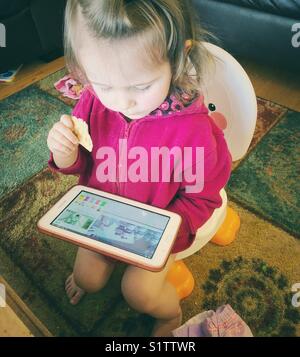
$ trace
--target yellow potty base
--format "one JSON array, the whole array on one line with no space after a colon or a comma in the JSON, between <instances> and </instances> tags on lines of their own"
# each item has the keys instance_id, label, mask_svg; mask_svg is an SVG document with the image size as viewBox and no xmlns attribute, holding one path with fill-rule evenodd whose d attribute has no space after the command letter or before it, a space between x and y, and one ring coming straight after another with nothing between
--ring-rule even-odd
<instances>
[{"instance_id":1,"label":"yellow potty base","mask_svg":"<svg viewBox=\"0 0 300 357\"><path fill-rule=\"evenodd\" d=\"M218 245L225 246L225 245L229 245L235 238L240 226L240 219L238 215L232 208L228 207L227 208L227 212L225 220L211 241L212 242Z\"/></svg>"},{"instance_id":2,"label":"yellow potty base","mask_svg":"<svg viewBox=\"0 0 300 357\"><path fill-rule=\"evenodd\" d=\"M173 285L176 289L178 295L180 299L184 299L185 298L191 294L193 290L195 282L191 272L190 271L182 260L174 262L169 271L167 277L167 281Z\"/></svg>"}]
</instances>

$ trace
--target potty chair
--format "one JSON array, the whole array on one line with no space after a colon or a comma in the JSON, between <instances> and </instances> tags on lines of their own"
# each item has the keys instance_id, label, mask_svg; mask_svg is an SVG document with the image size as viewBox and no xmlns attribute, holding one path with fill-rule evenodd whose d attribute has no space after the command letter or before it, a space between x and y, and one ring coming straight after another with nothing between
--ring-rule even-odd
<instances>
[{"instance_id":1,"label":"potty chair","mask_svg":"<svg viewBox=\"0 0 300 357\"><path fill-rule=\"evenodd\" d=\"M213 56L215 61L209 65L209 67L205 74L201 91L204 96L204 100L205 104L209 110L209 114L217 126L222 129L233 161L241 159L246 153L249 147L254 133L257 116L257 105L256 96L250 80L243 68L230 54L223 49L210 43L204 44ZM210 241L216 244L224 246L229 244L234 240L240 225L240 220L238 214L231 208L227 206L227 195L223 188L220 192L222 203L221 207L217 208L207 222L197 230L195 239L192 245L187 249L177 254L176 259L167 276L167 280L175 286L180 299L187 297L192 291L194 287L194 279L192 274L182 260L199 250Z\"/></svg>"}]
</instances>

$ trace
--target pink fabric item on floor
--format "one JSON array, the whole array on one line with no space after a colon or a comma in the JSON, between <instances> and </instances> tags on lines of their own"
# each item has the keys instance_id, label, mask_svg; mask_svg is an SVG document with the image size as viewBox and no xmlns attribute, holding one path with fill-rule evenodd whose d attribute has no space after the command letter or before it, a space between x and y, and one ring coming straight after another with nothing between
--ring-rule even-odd
<instances>
[{"instance_id":1,"label":"pink fabric item on floor","mask_svg":"<svg viewBox=\"0 0 300 357\"><path fill-rule=\"evenodd\" d=\"M82 85L69 75L66 75L54 84L54 87L66 97L76 100L80 99L82 93L84 88Z\"/></svg>"},{"instance_id":2,"label":"pink fabric item on floor","mask_svg":"<svg viewBox=\"0 0 300 357\"><path fill-rule=\"evenodd\" d=\"M180 327L172 331L173 336L178 337L254 337L249 327L241 318L232 308L229 304L219 307L215 312L211 310L199 314L195 316Z\"/></svg>"}]
</instances>

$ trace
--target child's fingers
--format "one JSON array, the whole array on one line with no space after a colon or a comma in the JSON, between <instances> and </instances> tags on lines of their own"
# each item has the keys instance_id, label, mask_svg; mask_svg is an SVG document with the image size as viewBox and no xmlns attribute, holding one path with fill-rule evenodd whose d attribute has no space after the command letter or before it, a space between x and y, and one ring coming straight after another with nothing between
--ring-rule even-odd
<instances>
[{"instance_id":1,"label":"child's fingers","mask_svg":"<svg viewBox=\"0 0 300 357\"><path fill-rule=\"evenodd\" d=\"M70 116L68 115L62 115L60 119L60 123L61 121L64 125L72 130L74 127L73 122Z\"/></svg>"},{"instance_id":2,"label":"child's fingers","mask_svg":"<svg viewBox=\"0 0 300 357\"><path fill-rule=\"evenodd\" d=\"M54 125L54 127L56 132L58 132L65 137L72 143L75 145L78 145L79 143L78 139L74 133L67 127L61 122L59 122Z\"/></svg>"},{"instance_id":3,"label":"child's fingers","mask_svg":"<svg viewBox=\"0 0 300 357\"><path fill-rule=\"evenodd\" d=\"M55 130L54 140L60 143L66 147L73 151L77 145L73 143L73 142L69 140L68 136L67 136L63 130L62 132L58 130L56 132Z\"/></svg>"},{"instance_id":4,"label":"child's fingers","mask_svg":"<svg viewBox=\"0 0 300 357\"><path fill-rule=\"evenodd\" d=\"M60 121L64 126L70 129L70 131L69 140L73 142L74 144L78 144L78 140L75 134L73 133L74 127L73 120L72 122L71 116L67 115L62 115Z\"/></svg>"},{"instance_id":5,"label":"child's fingers","mask_svg":"<svg viewBox=\"0 0 300 357\"><path fill-rule=\"evenodd\" d=\"M69 155L75 150L70 148L60 141L57 140L52 137L52 138L49 139L49 147L52 152L56 152L60 154Z\"/></svg>"}]
</instances>

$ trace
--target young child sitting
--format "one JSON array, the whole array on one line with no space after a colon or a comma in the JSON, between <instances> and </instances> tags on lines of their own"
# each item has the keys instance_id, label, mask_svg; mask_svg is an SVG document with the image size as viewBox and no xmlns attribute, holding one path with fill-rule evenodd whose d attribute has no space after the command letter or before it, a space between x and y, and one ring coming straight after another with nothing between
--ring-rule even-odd
<instances>
[{"instance_id":1,"label":"young child sitting","mask_svg":"<svg viewBox=\"0 0 300 357\"><path fill-rule=\"evenodd\" d=\"M161 272L150 272L134 266L128 266L122 279L122 292L129 305L140 312L149 314L157 319L152 336L166 336L181 324L181 314L180 301L173 286L166 281L166 275L177 253L186 249L192 244L197 230L209 219L215 208L220 207L222 202L219 192L226 184L230 176L231 158L222 131L213 123L201 98L201 79L207 63L211 59L203 44L204 31L200 29L188 1L178 0L68 0L65 18L65 52L67 65L72 75L85 85L85 89L72 114L84 120L88 125L94 148L91 153L78 144L78 138L74 135L72 120L65 114L50 130L47 141L51 154L49 164L52 169L65 174L79 174L81 184L133 199L178 213L183 219L173 250L165 267ZM204 172L202 189L191 193L186 187L193 184L183 174L180 182L174 179L175 161L169 165L159 165L163 172L169 174L170 180L151 180L151 161L148 176L142 180L122 181L118 175L102 172L99 168L104 159L97 150L103 146L110 147L117 153L117 167L125 166L121 158L124 149L118 139L126 139L127 148L143 147L148 155L153 147L178 148L183 152L185 148L193 148L190 160L186 160L183 171L193 170L198 167L199 159L195 154L196 148L204 148ZM102 289L109 279L116 262L104 256L79 247L72 274L66 279L66 291L72 304L77 304L85 292L91 293ZM190 74L194 66L195 76Z\"/></svg>"}]
</instances>

